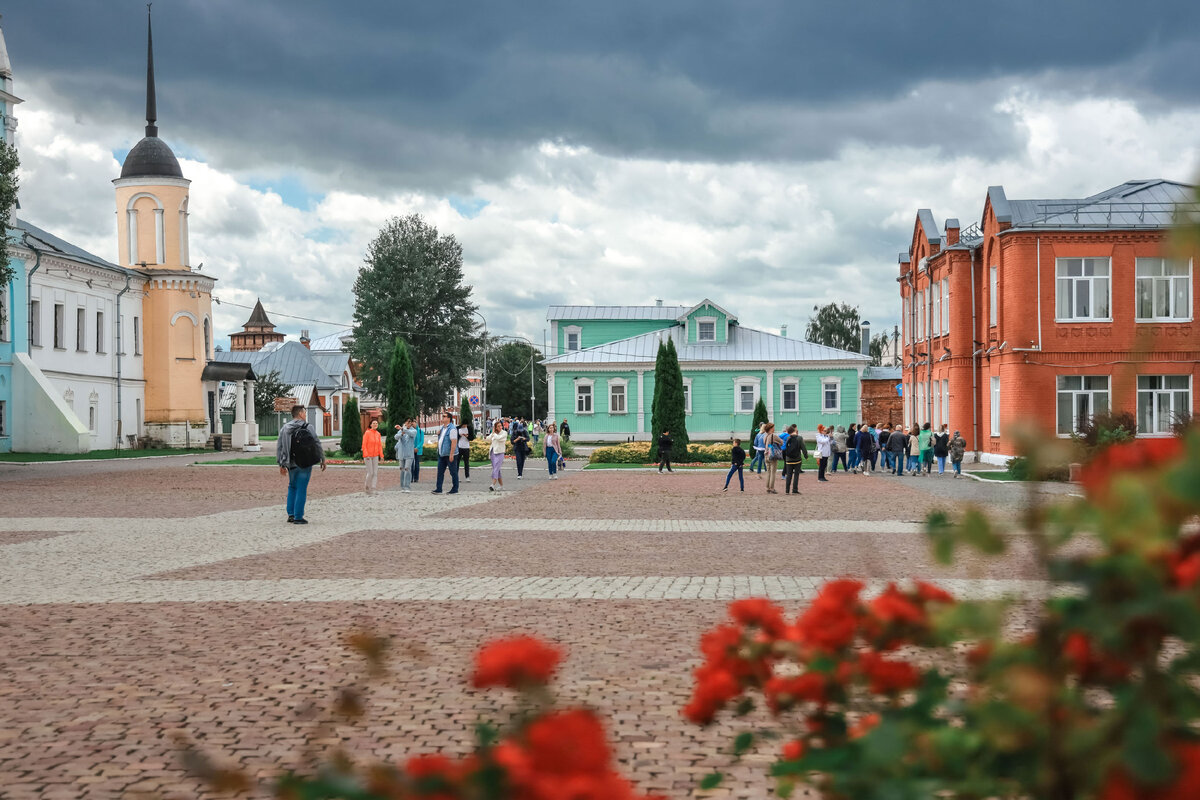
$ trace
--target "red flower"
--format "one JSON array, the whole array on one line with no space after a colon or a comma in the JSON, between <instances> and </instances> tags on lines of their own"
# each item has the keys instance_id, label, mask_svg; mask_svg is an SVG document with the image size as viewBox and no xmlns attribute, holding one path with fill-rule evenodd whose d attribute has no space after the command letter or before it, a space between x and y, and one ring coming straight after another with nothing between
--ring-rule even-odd
<instances>
[{"instance_id":1,"label":"red flower","mask_svg":"<svg viewBox=\"0 0 1200 800\"><path fill-rule=\"evenodd\" d=\"M532 767L538 774L605 774L609 769L611 756L602 725L594 713L586 709L571 709L549 713L532 722L526 731L527 749Z\"/></svg>"},{"instance_id":2,"label":"red flower","mask_svg":"<svg viewBox=\"0 0 1200 800\"><path fill-rule=\"evenodd\" d=\"M769 705L774 713L790 708L798 701L825 702L826 677L816 672L807 672L798 676L788 677L776 677L769 680L763 690Z\"/></svg>"},{"instance_id":3,"label":"red flower","mask_svg":"<svg viewBox=\"0 0 1200 800\"><path fill-rule=\"evenodd\" d=\"M742 688L735 676L726 669L709 665L704 665L695 671L697 682L692 699L683 710L684 716L698 724L705 725L711 722L717 712L726 703L741 694Z\"/></svg>"},{"instance_id":4,"label":"red flower","mask_svg":"<svg viewBox=\"0 0 1200 800\"><path fill-rule=\"evenodd\" d=\"M926 621L924 611L901 592L893 582L880 595L870 602L869 607L874 616L884 623L901 622L916 624L922 624Z\"/></svg>"},{"instance_id":5,"label":"red flower","mask_svg":"<svg viewBox=\"0 0 1200 800\"><path fill-rule=\"evenodd\" d=\"M774 638L782 635L786 627L781 609L776 604L765 598L744 598L731 603L728 609L731 617L744 625L756 626Z\"/></svg>"},{"instance_id":6,"label":"red flower","mask_svg":"<svg viewBox=\"0 0 1200 800\"><path fill-rule=\"evenodd\" d=\"M1081 671L1087 668L1092 658L1090 641L1085 634L1078 632L1072 632L1066 636L1063 648L1063 653L1067 660L1073 663L1075 669Z\"/></svg>"},{"instance_id":7,"label":"red flower","mask_svg":"<svg viewBox=\"0 0 1200 800\"><path fill-rule=\"evenodd\" d=\"M1156 787L1147 787L1135 784L1125 770L1119 767L1111 771L1099 795L1099 800L1194 800L1200 796L1200 743L1188 742L1175 744L1172 749L1177 761L1178 771L1170 783Z\"/></svg>"},{"instance_id":8,"label":"red flower","mask_svg":"<svg viewBox=\"0 0 1200 800\"><path fill-rule=\"evenodd\" d=\"M531 636L521 635L489 642L476 653L472 683L477 688L497 686L519 689L534 685L544 685L552 678L563 655L560 649Z\"/></svg>"},{"instance_id":9,"label":"red flower","mask_svg":"<svg viewBox=\"0 0 1200 800\"><path fill-rule=\"evenodd\" d=\"M782 749L782 758L788 761L796 761L803 757L805 750L805 746L803 742L799 740L793 740L786 743Z\"/></svg>"},{"instance_id":10,"label":"red flower","mask_svg":"<svg viewBox=\"0 0 1200 800\"><path fill-rule=\"evenodd\" d=\"M1083 467L1081 478L1084 488L1093 500L1103 496L1116 474L1156 467L1180 457L1184 450L1182 440L1174 436L1163 438L1138 439L1109 446L1101 451Z\"/></svg>"},{"instance_id":11,"label":"red flower","mask_svg":"<svg viewBox=\"0 0 1200 800\"><path fill-rule=\"evenodd\" d=\"M854 739L860 738L868 733L872 729L880 724L881 718L878 713L873 712L864 716L854 725L849 728L848 733L849 738Z\"/></svg>"},{"instance_id":12,"label":"red flower","mask_svg":"<svg viewBox=\"0 0 1200 800\"><path fill-rule=\"evenodd\" d=\"M927 602L933 602L949 604L953 604L956 600L951 594L937 586L920 580L915 580L915 584L918 597Z\"/></svg>"},{"instance_id":13,"label":"red flower","mask_svg":"<svg viewBox=\"0 0 1200 800\"><path fill-rule=\"evenodd\" d=\"M406 773L412 778L418 780L436 777L450 779L454 771L454 765L450 758L440 754L420 754L409 758L406 763L405 768Z\"/></svg>"},{"instance_id":14,"label":"red flower","mask_svg":"<svg viewBox=\"0 0 1200 800\"><path fill-rule=\"evenodd\" d=\"M1194 553L1175 564L1172 570L1172 575L1177 586L1181 588L1191 588L1200 578L1200 553Z\"/></svg>"},{"instance_id":15,"label":"red flower","mask_svg":"<svg viewBox=\"0 0 1200 800\"><path fill-rule=\"evenodd\" d=\"M913 688L920 682L920 674L909 662L888 660L873 652L864 652L859 659L864 674L869 680L870 691L879 694L883 694Z\"/></svg>"},{"instance_id":16,"label":"red flower","mask_svg":"<svg viewBox=\"0 0 1200 800\"><path fill-rule=\"evenodd\" d=\"M846 579L827 582L809 607L799 618L796 626L803 641L821 650L834 651L851 644L857 632L858 621L857 616L858 596L863 586L862 582Z\"/></svg>"}]
</instances>

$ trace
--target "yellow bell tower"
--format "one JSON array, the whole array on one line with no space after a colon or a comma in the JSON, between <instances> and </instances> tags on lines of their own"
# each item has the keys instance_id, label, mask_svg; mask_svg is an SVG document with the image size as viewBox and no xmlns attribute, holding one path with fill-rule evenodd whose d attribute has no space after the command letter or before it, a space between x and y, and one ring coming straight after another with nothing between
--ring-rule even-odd
<instances>
[{"instance_id":1,"label":"yellow bell tower","mask_svg":"<svg viewBox=\"0 0 1200 800\"><path fill-rule=\"evenodd\" d=\"M213 352L212 291L216 279L194 270L190 264L188 241L189 186L170 147L158 137L151 26L148 12L147 100L145 137L128 153L115 185L119 261L123 265L140 271L148 277L143 305L144 323L145 426L148 436L169 446L202 446L209 436L201 375Z\"/></svg>"}]
</instances>

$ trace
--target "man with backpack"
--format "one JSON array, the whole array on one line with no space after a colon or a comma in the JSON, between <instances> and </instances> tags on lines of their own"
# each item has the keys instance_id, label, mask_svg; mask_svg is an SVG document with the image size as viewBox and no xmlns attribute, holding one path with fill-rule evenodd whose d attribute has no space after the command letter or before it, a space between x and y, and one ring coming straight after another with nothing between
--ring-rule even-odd
<instances>
[{"instance_id":1,"label":"man with backpack","mask_svg":"<svg viewBox=\"0 0 1200 800\"><path fill-rule=\"evenodd\" d=\"M322 471L326 469L325 453L314 427L306 419L306 408L300 404L292 407L292 419L280 429L277 444L277 461L281 474L288 477L288 488L286 506L288 524L308 524L304 516L307 492L313 466L319 464Z\"/></svg>"},{"instance_id":2,"label":"man with backpack","mask_svg":"<svg viewBox=\"0 0 1200 800\"><path fill-rule=\"evenodd\" d=\"M671 464L671 450L673 443L669 431L663 430L658 440L657 445L659 460L658 467L658 471L661 475L664 465L669 473L674 473Z\"/></svg>"}]
</instances>

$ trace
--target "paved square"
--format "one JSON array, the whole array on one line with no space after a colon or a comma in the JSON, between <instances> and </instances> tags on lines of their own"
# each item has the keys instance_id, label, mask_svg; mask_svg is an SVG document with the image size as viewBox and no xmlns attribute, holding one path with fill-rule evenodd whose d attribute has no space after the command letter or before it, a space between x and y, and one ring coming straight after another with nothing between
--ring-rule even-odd
<instances>
[{"instance_id":1,"label":"paved square","mask_svg":"<svg viewBox=\"0 0 1200 800\"><path fill-rule=\"evenodd\" d=\"M361 469L335 467L313 477L308 527L287 526L282 516L283 481L271 467L186 465L180 458L156 464L0 468L0 797L195 797L198 789L180 770L171 734L183 731L261 774L295 756L310 729L301 712L353 676L354 661L341 644L345 632L364 625L395 637L398 653L392 677L377 689L366 726L343 732L373 757L392 758L430 749L462 751L476 718L504 714L503 696L467 691L463 673L480 641L512 631L532 631L567 645L571 654L557 687L565 699L592 704L605 713L624 770L646 789L693 797L698 776L727 762L721 751L736 730L729 725L700 730L680 719L699 634L722 617L727 599L767 594L798 610L827 577L854 573L876 586L896 577L928 577L963 595L1040 594L1046 590L1023 540L1003 560L966 559L950 568L932 564L918 523L929 510L981 503L1010 517L1028 500L1025 487L943 479L838 476L822 486L806 474L800 497L765 494L759 478L749 478L746 494L722 494L717 472L574 471L551 483L533 461L522 481L506 466L507 492L489 494L484 470L456 496L431 496L432 469L411 494L400 494L395 469L382 471L380 495L364 496ZM761 797L766 752L733 769L724 796Z\"/></svg>"}]
</instances>

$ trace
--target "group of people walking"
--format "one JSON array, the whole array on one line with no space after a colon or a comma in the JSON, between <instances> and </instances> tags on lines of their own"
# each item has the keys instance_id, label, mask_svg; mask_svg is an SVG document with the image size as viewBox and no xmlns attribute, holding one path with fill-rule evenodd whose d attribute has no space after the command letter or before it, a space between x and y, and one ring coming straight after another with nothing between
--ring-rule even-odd
<instances>
[{"instance_id":1,"label":"group of people walking","mask_svg":"<svg viewBox=\"0 0 1200 800\"><path fill-rule=\"evenodd\" d=\"M946 424L937 432L927 423L909 428L864 423L847 426L818 426L815 444L818 482L828 482L827 475L837 473L839 465L848 474L870 475L881 469L894 475L931 476L936 461L938 475L945 475L947 458L951 464L955 478L961 477L961 466L966 450L966 442L957 430L951 435ZM749 470L762 476L765 471L766 493L776 493L777 473L782 470L786 494L798 493L799 476L809 455L807 444L794 423L778 434L773 423L765 422L755 434ZM723 490L727 492L734 474L738 477L740 490L744 491L744 470L747 454L736 437L733 441L731 464Z\"/></svg>"}]
</instances>

